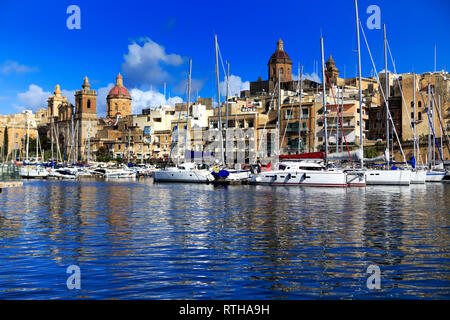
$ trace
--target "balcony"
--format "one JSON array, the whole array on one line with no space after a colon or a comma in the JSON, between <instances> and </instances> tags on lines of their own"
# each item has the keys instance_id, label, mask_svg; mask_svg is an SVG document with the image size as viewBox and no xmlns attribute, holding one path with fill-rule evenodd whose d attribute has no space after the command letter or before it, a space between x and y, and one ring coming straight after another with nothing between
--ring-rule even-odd
<instances>
[{"instance_id":1,"label":"balcony","mask_svg":"<svg viewBox=\"0 0 450 320\"><path fill-rule=\"evenodd\" d=\"M286 131L288 133L294 133L292 132L298 133L299 131L299 126L298 122L294 123L291 123L287 124ZM300 132L304 132L308 130L307 129L306 127L302 127L300 130Z\"/></svg>"}]
</instances>

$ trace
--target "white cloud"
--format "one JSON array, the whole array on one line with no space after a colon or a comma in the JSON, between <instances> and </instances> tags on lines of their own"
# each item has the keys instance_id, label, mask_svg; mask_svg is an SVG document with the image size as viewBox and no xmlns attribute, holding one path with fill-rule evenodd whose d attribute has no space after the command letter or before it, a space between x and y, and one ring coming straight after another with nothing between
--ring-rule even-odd
<instances>
[{"instance_id":1,"label":"white cloud","mask_svg":"<svg viewBox=\"0 0 450 320\"><path fill-rule=\"evenodd\" d=\"M229 82L229 94L230 96L239 95L241 91L245 90L249 90L250 86L250 82L248 81L243 82L240 76L230 75ZM226 96L226 80L219 82L219 85L221 96Z\"/></svg>"},{"instance_id":2,"label":"white cloud","mask_svg":"<svg viewBox=\"0 0 450 320\"><path fill-rule=\"evenodd\" d=\"M19 74L23 73L34 72L38 70L39 69L35 67L31 67L21 64L20 64L16 61L10 60L6 60L0 67L0 71L4 74L19 73Z\"/></svg>"},{"instance_id":3,"label":"white cloud","mask_svg":"<svg viewBox=\"0 0 450 320\"><path fill-rule=\"evenodd\" d=\"M177 96L166 99L162 93L153 90L145 91L139 89L135 88L130 91L132 99L132 114L140 114L143 108L154 107L158 107L162 105L175 105L175 103L182 103L183 99Z\"/></svg>"},{"instance_id":4,"label":"white cloud","mask_svg":"<svg viewBox=\"0 0 450 320\"><path fill-rule=\"evenodd\" d=\"M314 72L310 74L306 73L304 76L304 78L318 83L321 83L322 81L318 74Z\"/></svg>"},{"instance_id":5,"label":"white cloud","mask_svg":"<svg viewBox=\"0 0 450 320\"><path fill-rule=\"evenodd\" d=\"M169 72L163 69L163 66L180 66L183 62L183 58L177 54L167 54L164 47L148 38L146 38L139 41L143 43L141 45L135 42L128 46L128 53L124 55L125 62L122 65L122 71L126 77L127 82L129 85L134 87L146 85L161 85L163 82L171 79Z\"/></svg>"},{"instance_id":6,"label":"white cloud","mask_svg":"<svg viewBox=\"0 0 450 320\"><path fill-rule=\"evenodd\" d=\"M42 107L47 107L47 100L51 93L45 91L40 87L34 84L30 84L28 90L28 91L22 93L18 93L17 97L22 104L25 109L30 109L35 110Z\"/></svg>"}]
</instances>

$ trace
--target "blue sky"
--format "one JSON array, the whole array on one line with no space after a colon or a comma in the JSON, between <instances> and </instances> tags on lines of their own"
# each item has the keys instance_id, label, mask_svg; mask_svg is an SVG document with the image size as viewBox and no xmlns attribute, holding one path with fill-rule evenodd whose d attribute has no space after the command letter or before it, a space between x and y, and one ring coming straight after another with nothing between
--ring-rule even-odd
<instances>
[{"instance_id":1,"label":"blue sky","mask_svg":"<svg viewBox=\"0 0 450 320\"><path fill-rule=\"evenodd\" d=\"M0 1L0 27L2 38L0 46L0 115L46 106L46 99L59 83L64 94L73 101L73 91L80 89L84 76L89 76L91 88L99 90L99 115L105 114L106 95L119 71L123 74L125 86L133 93L133 111L139 112L143 106L177 102L185 98L185 84L189 58L193 58L193 96L215 97L214 34L218 35L219 47L224 61L231 61L230 72L233 76L232 86L234 91L245 88L249 81L256 81L259 76L267 80L267 62L276 47L276 40L283 38L285 50L290 56L295 67L300 63L304 65L304 72L314 78L315 63L320 63L320 35L324 37L326 59L331 53L342 76L351 77L356 75L356 36L353 0L337 1L228 1L224 2L208 1L73 1ZM419 1L413 0L386 1L372 0L359 0L359 12L378 71L384 69L382 30L367 30L366 21L370 15L365 11L372 4L381 8L381 22L386 23L388 37L398 72L424 72L434 70L434 46L437 46L437 70L450 69L450 3L446 0ZM81 10L81 30L69 30L66 26L67 6L77 4ZM371 76L372 67L363 38L362 41L363 76ZM162 93L164 81L167 85L166 101Z\"/></svg>"}]
</instances>

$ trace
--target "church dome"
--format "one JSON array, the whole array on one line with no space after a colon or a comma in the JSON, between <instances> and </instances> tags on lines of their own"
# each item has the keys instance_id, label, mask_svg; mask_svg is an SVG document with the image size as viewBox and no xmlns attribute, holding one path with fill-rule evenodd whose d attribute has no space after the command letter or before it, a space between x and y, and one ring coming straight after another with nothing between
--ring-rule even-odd
<instances>
[{"instance_id":1,"label":"church dome","mask_svg":"<svg viewBox=\"0 0 450 320\"><path fill-rule=\"evenodd\" d=\"M290 58L286 52L284 50L283 46L283 42L280 38L277 42L277 48L275 52L272 55L269 61L268 65L275 64L292 64L292 62Z\"/></svg>"},{"instance_id":2,"label":"church dome","mask_svg":"<svg viewBox=\"0 0 450 320\"><path fill-rule=\"evenodd\" d=\"M120 72L116 78L116 84L109 92L107 98L115 98L124 97L131 98L129 91L123 86L123 79Z\"/></svg>"}]
</instances>

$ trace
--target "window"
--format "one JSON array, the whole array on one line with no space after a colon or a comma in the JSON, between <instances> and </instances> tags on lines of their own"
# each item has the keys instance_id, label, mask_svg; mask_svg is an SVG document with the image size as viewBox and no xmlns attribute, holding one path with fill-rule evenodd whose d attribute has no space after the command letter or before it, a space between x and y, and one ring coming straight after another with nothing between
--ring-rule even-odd
<instances>
[{"instance_id":1,"label":"window","mask_svg":"<svg viewBox=\"0 0 450 320\"><path fill-rule=\"evenodd\" d=\"M422 107L422 104L420 100L418 103L418 106L419 108Z\"/></svg>"},{"instance_id":2,"label":"window","mask_svg":"<svg viewBox=\"0 0 450 320\"><path fill-rule=\"evenodd\" d=\"M308 114L308 109L303 109L302 112L303 116L306 116L307 118Z\"/></svg>"},{"instance_id":3,"label":"window","mask_svg":"<svg viewBox=\"0 0 450 320\"><path fill-rule=\"evenodd\" d=\"M284 69L282 68L280 68L280 74L283 74L284 73Z\"/></svg>"},{"instance_id":4,"label":"window","mask_svg":"<svg viewBox=\"0 0 450 320\"><path fill-rule=\"evenodd\" d=\"M414 106L414 101L411 101L410 105L412 109Z\"/></svg>"},{"instance_id":5,"label":"window","mask_svg":"<svg viewBox=\"0 0 450 320\"><path fill-rule=\"evenodd\" d=\"M286 110L286 112L285 119L286 119L288 120L293 118L292 110Z\"/></svg>"},{"instance_id":6,"label":"window","mask_svg":"<svg viewBox=\"0 0 450 320\"><path fill-rule=\"evenodd\" d=\"M318 126L323 126L323 122L319 121L318 124Z\"/></svg>"},{"instance_id":7,"label":"window","mask_svg":"<svg viewBox=\"0 0 450 320\"><path fill-rule=\"evenodd\" d=\"M323 141L323 137L319 137L318 139L320 143L321 142Z\"/></svg>"},{"instance_id":8,"label":"window","mask_svg":"<svg viewBox=\"0 0 450 320\"><path fill-rule=\"evenodd\" d=\"M360 108L358 108L357 111L358 115L360 112Z\"/></svg>"},{"instance_id":9,"label":"window","mask_svg":"<svg viewBox=\"0 0 450 320\"><path fill-rule=\"evenodd\" d=\"M90 109L91 107L91 102L89 98L87 101L87 108Z\"/></svg>"},{"instance_id":10,"label":"window","mask_svg":"<svg viewBox=\"0 0 450 320\"><path fill-rule=\"evenodd\" d=\"M422 120L422 113L420 112L418 112L418 120ZM419 103L420 103L420 102L419 101Z\"/></svg>"},{"instance_id":11,"label":"window","mask_svg":"<svg viewBox=\"0 0 450 320\"><path fill-rule=\"evenodd\" d=\"M411 119L414 119L414 112L411 112Z\"/></svg>"}]
</instances>

